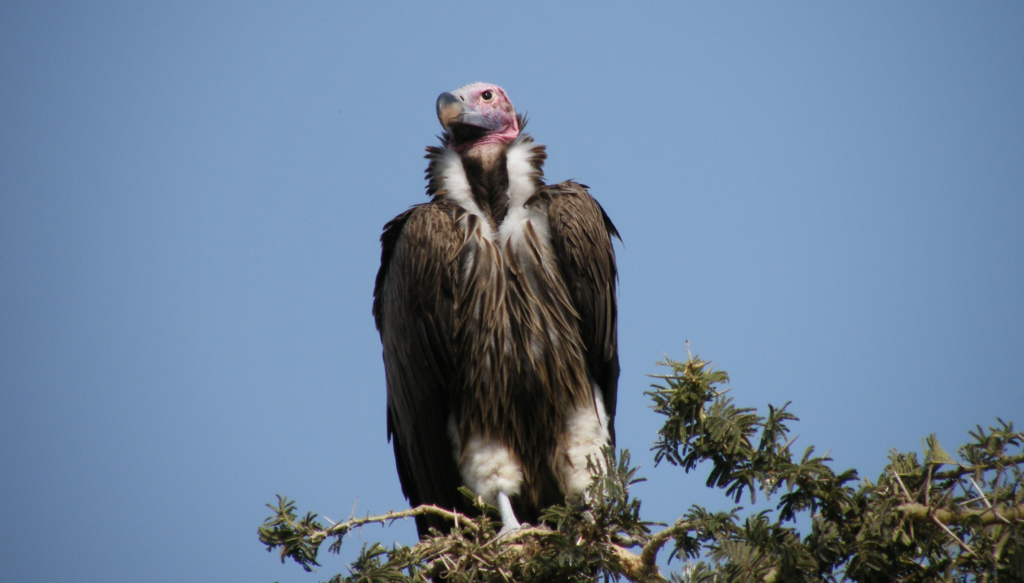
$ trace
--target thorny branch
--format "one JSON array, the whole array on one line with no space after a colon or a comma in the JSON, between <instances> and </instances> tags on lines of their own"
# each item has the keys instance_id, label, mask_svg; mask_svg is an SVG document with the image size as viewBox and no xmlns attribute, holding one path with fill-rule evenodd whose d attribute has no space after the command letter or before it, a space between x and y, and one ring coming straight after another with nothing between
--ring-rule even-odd
<instances>
[{"instance_id":1,"label":"thorny branch","mask_svg":"<svg viewBox=\"0 0 1024 583\"><path fill-rule=\"evenodd\" d=\"M1024 505L994 507L990 508L963 511L959 512L946 509L938 509L921 504L909 503L895 507L897 511L916 522L928 522L934 518L945 525L963 525L986 526L1014 521L1024 521Z\"/></svg>"},{"instance_id":2,"label":"thorny branch","mask_svg":"<svg viewBox=\"0 0 1024 583\"><path fill-rule=\"evenodd\" d=\"M625 451L618 460L611 451L583 501L549 508L538 525L501 537L487 507L477 498L478 515L468 516L430 505L351 520L325 527L311 513L299 519L293 503L282 497L258 533L269 551L279 547L282 560L291 558L310 571L321 543L334 537L330 550L338 552L345 534L368 523L383 524L425 514L440 516L453 523L452 532L424 538L413 546L365 546L349 577L335 576L330 583L376 581L420 583L441 579L455 583L482 581L591 581L603 574L639 582L666 581L656 564L660 551L672 542L670 557L688 561L681 574L673 573L673 581L696 582L863 580L883 581L974 580L991 582L1024 580L1024 434L999 419L999 426L970 432L973 440L960 448L959 461L942 449L934 435L926 439L923 463L915 454L894 452L876 484L852 471L834 472L827 454L816 458L810 446L801 456L790 451L793 442L787 424L798 419L786 409L769 406L767 417L757 416L756 409L735 405L727 387L728 375L693 355L685 362L666 361L673 374L655 376L664 384L647 393L664 421L654 448L656 458L689 471L709 471L708 487L721 489L735 503L746 493L778 498L775 508L740 518L735 512L711 512L695 505L672 525L653 534L639 515L640 502L628 495L629 486L637 481ZM810 513L810 532L802 535L793 526L799 513Z\"/></svg>"}]
</instances>

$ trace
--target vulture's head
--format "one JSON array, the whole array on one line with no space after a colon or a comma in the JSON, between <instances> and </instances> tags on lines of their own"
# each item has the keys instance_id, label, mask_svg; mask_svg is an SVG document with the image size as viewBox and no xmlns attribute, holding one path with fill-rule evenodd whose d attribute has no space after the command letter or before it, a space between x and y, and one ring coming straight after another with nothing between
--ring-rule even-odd
<instances>
[{"instance_id":1,"label":"vulture's head","mask_svg":"<svg viewBox=\"0 0 1024 583\"><path fill-rule=\"evenodd\" d=\"M514 107L503 89L495 85L486 83L473 83L451 92L442 93L437 99L437 112L439 120L446 133L449 147L461 152L492 144L506 145L516 139L521 128Z\"/></svg>"}]
</instances>

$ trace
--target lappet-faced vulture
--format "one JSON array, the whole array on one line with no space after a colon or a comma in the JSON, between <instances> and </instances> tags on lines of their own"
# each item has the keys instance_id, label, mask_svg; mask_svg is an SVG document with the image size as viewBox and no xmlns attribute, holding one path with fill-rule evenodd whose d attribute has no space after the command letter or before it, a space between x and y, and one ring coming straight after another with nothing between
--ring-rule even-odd
<instances>
[{"instance_id":1,"label":"lappet-faced vulture","mask_svg":"<svg viewBox=\"0 0 1024 583\"><path fill-rule=\"evenodd\" d=\"M382 238L382 260L375 287L373 313L382 340L387 384L387 425L404 494L414 506L427 503L471 513L470 501L457 490L463 485L500 509L506 530L518 528L517 518L534 523L544 508L582 494L591 481L586 458L602 461L602 449L613 444L618 370L616 316L616 268L611 236L619 237L615 227L584 185L569 181L548 186L542 178L546 149L522 131L524 124L502 87L476 82L437 98L437 113L444 131L441 146L427 148L427 203L416 205L386 224ZM451 526L436 516L417 516L417 527L422 537L432 525L444 531Z\"/></svg>"}]
</instances>

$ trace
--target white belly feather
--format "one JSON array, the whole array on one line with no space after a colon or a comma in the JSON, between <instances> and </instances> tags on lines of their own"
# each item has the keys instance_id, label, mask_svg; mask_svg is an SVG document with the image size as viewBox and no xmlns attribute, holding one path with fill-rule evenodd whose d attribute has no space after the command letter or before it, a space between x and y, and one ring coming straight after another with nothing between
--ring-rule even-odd
<instances>
[{"instance_id":1,"label":"white belly feather","mask_svg":"<svg viewBox=\"0 0 1024 583\"><path fill-rule=\"evenodd\" d=\"M533 174L537 171L529 159L533 145L529 142L516 142L507 150L507 165L509 184L507 214L495 233L475 201L459 155L449 150L444 159L443 174L447 198L481 219L482 234L499 249L503 259L508 260L507 253L515 253L519 262L536 263L526 243L526 229L532 229L543 248L542 254L552 260L548 265L555 265L546 203L540 202L527 207L525 203L536 193ZM557 435L553 469L563 494L574 497L580 495L590 483L591 475L587 470L587 456L600 465L603 461L602 449L610 442L602 392L595 382L593 388L594 399L570 408ZM473 432L463 444L459 436L459 424L453 413L449 420L449 433L454 449L453 453L465 485L490 504L496 504L499 491L513 497L521 492L524 471L516 454L495 439L489 439ZM531 350L543 350L540 342L531 342ZM525 271L532 278L533 269Z\"/></svg>"}]
</instances>

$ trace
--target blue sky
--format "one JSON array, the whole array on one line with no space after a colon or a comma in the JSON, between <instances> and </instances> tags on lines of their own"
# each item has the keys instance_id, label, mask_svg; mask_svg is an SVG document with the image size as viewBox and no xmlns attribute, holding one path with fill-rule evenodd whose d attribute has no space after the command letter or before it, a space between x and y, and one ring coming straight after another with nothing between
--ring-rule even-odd
<instances>
[{"instance_id":1,"label":"blue sky","mask_svg":"<svg viewBox=\"0 0 1024 583\"><path fill-rule=\"evenodd\" d=\"M0 489L0 579L12 581L316 581L342 570L363 541L414 541L413 524L366 529L312 576L263 552L254 532L278 492L333 519L404 506L385 433L383 368L370 308L382 224L423 197L423 150L440 130L433 110L437 94L477 80L498 83L530 118L529 132L549 147L548 180L576 179L588 184L621 231L619 446L630 449L650 481L637 488L649 520L672 520L693 503L726 508L728 501L703 486L705 476L653 465L648 449L659 423L642 395L663 354L683 359L686 345L731 373L736 401L758 407L792 401L798 450L810 444L874 479L891 449L920 450L920 438L934 432L949 450L997 416L1024 423L1020 374L1024 338L1024 5L1017 3L684 3L552 5L412 4L384 9L373 3L314 4L188 3L8 4L0 18Z\"/></svg>"}]
</instances>

